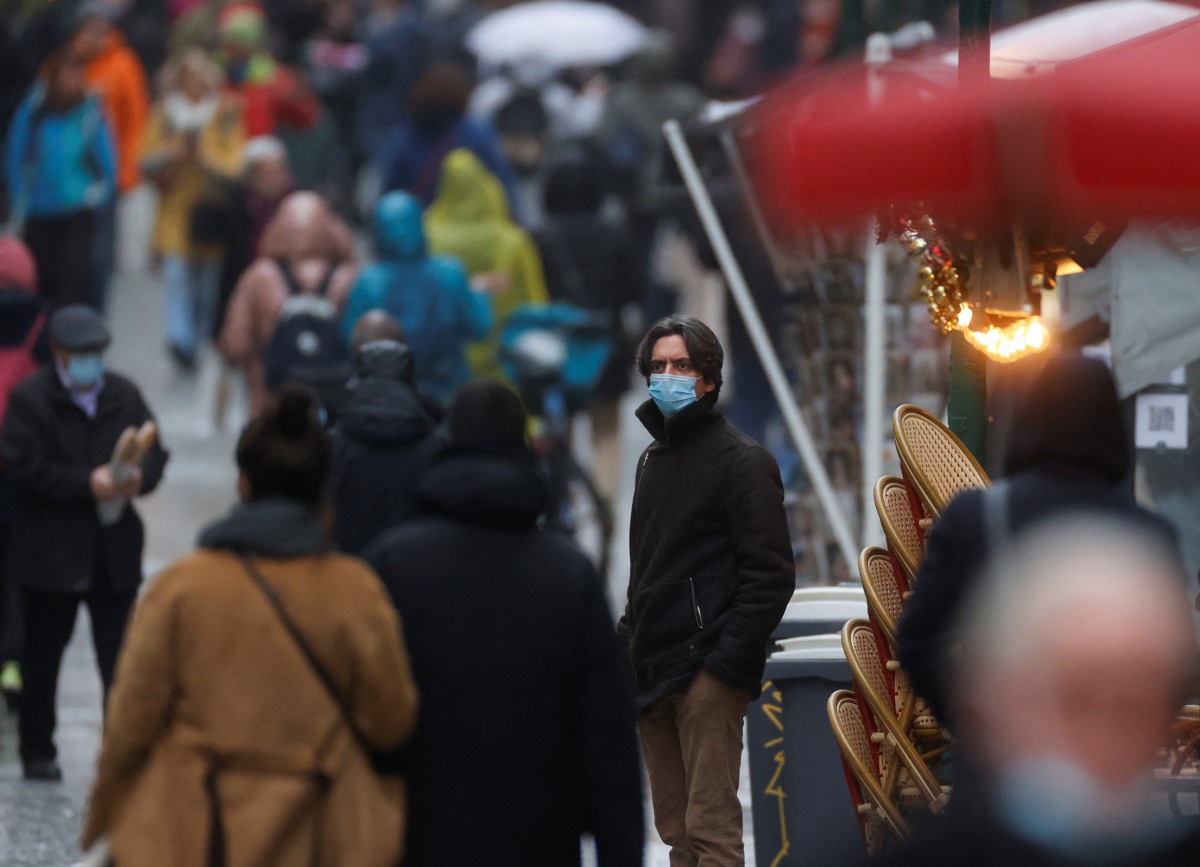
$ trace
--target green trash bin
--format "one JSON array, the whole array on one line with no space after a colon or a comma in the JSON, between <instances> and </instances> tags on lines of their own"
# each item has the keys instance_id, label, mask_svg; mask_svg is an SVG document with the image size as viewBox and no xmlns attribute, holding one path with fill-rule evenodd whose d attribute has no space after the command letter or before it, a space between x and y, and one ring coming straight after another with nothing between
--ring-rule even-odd
<instances>
[{"instance_id":1,"label":"green trash bin","mask_svg":"<svg viewBox=\"0 0 1200 867\"><path fill-rule=\"evenodd\" d=\"M831 692L851 686L851 674L841 646L840 632L783 640L781 649L768 658L763 693L748 713L747 731L756 862L761 867L797 867L827 863L831 853L852 851L862 842L841 764L839 749L827 718L826 703Z\"/></svg>"}]
</instances>

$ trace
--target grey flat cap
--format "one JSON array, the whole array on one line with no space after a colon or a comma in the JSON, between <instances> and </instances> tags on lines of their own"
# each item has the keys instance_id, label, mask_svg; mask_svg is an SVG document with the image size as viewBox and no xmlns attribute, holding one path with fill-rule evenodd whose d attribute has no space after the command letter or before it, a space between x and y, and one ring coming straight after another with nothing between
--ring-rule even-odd
<instances>
[{"instance_id":1,"label":"grey flat cap","mask_svg":"<svg viewBox=\"0 0 1200 867\"><path fill-rule=\"evenodd\" d=\"M55 312L50 321L49 330L50 339L53 344L72 353L90 350L97 351L106 348L111 341L111 335L104 318L90 307L80 304L65 307Z\"/></svg>"}]
</instances>

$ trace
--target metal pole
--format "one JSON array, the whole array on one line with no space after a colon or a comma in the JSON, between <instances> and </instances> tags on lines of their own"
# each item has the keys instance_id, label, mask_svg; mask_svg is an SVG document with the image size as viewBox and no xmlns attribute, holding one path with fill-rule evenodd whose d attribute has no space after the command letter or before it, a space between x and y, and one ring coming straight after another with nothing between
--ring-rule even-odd
<instances>
[{"instance_id":1,"label":"metal pole","mask_svg":"<svg viewBox=\"0 0 1200 867\"><path fill-rule=\"evenodd\" d=\"M789 384L763 324L756 305L680 126L674 119L664 123L663 131L720 265L728 286L746 326L795 444L847 565L853 571L858 553L854 538L808 429L792 396Z\"/></svg>"},{"instance_id":2,"label":"metal pole","mask_svg":"<svg viewBox=\"0 0 1200 867\"><path fill-rule=\"evenodd\" d=\"M882 527L874 508L874 486L883 473L883 450L886 407L886 334L885 330L887 274L885 248L876 241L876 219L867 221L865 233L864 270L864 354L862 468L862 542L864 547L884 542ZM880 103L884 97L878 66L890 59L892 46L885 34L873 34L868 41L866 55L869 94L873 105Z\"/></svg>"},{"instance_id":3,"label":"metal pole","mask_svg":"<svg viewBox=\"0 0 1200 867\"><path fill-rule=\"evenodd\" d=\"M947 425L982 464L986 457L987 405L986 356L969 345L962 333L956 332L951 335L950 367L947 400ZM990 34L991 0L959 0L959 82L964 82L990 78Z\"/></svg>"}]
</instances>

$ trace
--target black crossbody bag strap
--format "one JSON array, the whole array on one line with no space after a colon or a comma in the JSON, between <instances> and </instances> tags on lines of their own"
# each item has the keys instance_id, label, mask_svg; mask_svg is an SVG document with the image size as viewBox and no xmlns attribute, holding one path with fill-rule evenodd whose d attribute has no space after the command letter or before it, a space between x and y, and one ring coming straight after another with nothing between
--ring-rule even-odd
<instances>
[{"instance_id":1,"label":"black crossbody bag strap","mask_svg":"<svg viewBox=\"0 0 1200 867\"><path fill-rule=\"evenodd\" d=\"M271 605L281 623L299 649L315 675L339 709L346 725L359 747L373 764L374 751L354 721L351 710L311 648L287 612L277 594L254 565L247 555L238 553L238 557L244 569Z\"/></svg>"}]
</instances>

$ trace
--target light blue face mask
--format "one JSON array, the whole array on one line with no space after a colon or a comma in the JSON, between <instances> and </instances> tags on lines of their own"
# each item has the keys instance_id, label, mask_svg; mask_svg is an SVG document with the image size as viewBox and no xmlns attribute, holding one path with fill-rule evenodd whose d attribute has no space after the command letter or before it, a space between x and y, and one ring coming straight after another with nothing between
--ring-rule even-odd
<instances>
[{"instance_id":1,"label":"light blue face mask","mask_svg":"<svg viewBox=\"0 0 1200 867\"><path fill-rule=\"evenodd\" d=\"M86 354L74 354L69 357L67 367L67 374L73 385L81 389L88 389L96 384L105 371L105 364L102 356L96 352Z\"/></svg>"},{"instance_id":2,"label":"light blue face mask","mask_svg":"<svg viewBox=\"0 0 1200 867\"><path fill-rule=\"evenodd\" d=\"M651 374L649 388L650 396L666 418L671 418L697 400L696 389L696 378L667 374Z\"/></svg>"}]
</instances>

